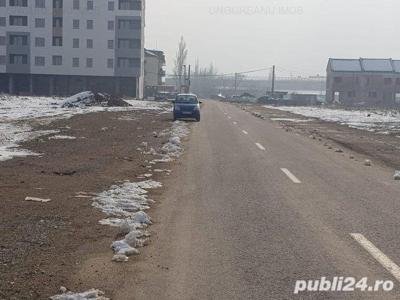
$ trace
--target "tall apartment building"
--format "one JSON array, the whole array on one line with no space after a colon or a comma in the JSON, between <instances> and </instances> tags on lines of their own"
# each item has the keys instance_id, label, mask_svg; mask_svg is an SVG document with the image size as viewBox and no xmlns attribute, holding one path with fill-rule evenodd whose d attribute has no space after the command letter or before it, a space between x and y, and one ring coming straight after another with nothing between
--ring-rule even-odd
<instances>
[{"instance_id":1,"label":"tall apartment building","mask_svg":"<svg viewBox=\"0 0 400 300\"><path fill-rule=\"evenodd\" d=\"M43 95L69 95L87 90L140 97L143 97L144 63L144 0L0 0L0 93Z\"/></svg>"}]
</instances>

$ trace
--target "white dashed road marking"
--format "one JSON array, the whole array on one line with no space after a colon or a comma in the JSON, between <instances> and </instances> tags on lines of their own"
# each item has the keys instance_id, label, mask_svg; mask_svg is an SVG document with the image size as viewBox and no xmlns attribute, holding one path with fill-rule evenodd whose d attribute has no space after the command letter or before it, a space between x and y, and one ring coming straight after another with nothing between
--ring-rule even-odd
<instances>
[{"instance_id":1,"label":"white dashed road marking","mask_svg":"<svg viewBox=\"0 0 400 300\"><path fill-rule=\"evenodd\" d=\"M237 122L233 122L234 125L237 125Z\"/></svg>"},{"instance_id":2,"label":"white dashed road marking","mask_svg":"<svg viewBox=\"0 0 400 300\"><path fill-rule=\"evenodd\" d=\"M281 171L292 181L297 184L300 184L301 182L300 180L287 169L285 168L281 168Z\"/></svg>"},{"instance_id":3,"label":"white dashed road marking","mask_svg":"<svg viewBox=\"0 0 400 300\"><path fill-rule=\"evenodd\" d=\"M259 143L256 143L256 145L260 150L265 151L267 150Z\"/></svg>"},{"instance_id":4,"label":"white dashed road marking","mask_svg":"<svg viewBox=\"0 0 400 300\"><path fill-rule=\"evenodd\" d=\"M248 132L244 130L241 131L246 135L248 135Z\"/></svg>"},{"instance_id":5,"label":"white dashed road marking","mask_svg":"<svg viewBox=\"0 0 400 300\"><path fill-rule=\"evenodd\" d=\"M389 272L400 282L400 267L397 265L388 257L376 247L367 239L361 234L355 233L351 233L353 234L350 234L353 238L355 240L376 260Z\"/></svg>"}]
</instances>

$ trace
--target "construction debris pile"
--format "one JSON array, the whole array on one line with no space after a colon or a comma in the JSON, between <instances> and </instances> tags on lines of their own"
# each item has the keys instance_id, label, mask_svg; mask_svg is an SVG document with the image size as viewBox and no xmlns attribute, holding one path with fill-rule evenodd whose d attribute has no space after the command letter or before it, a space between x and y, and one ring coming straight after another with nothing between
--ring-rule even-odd
<instances>
[{"instance_id":1,"label":"construction debris pile","mask_svg":"<svg viewBox=\"0 0 400 300\"><path fill-rule=\"evenodd\" d=\"M90 91L86 91L72 96L68 98L63 102L62 107L65 108L70 108L77 107L82 108L90 106L114 107L127 107L131 105L119 97L103 93L94 93Z\"/></svg>"}]
</instances>

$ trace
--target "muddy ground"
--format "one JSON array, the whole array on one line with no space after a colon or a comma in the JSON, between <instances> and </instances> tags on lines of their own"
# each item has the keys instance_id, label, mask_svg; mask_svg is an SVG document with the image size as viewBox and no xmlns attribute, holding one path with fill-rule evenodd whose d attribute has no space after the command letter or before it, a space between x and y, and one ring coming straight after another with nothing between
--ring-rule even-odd
<instances>
[{"instance_id":1,"label":"muddy ground","mask_svg":"<svg viewBox=\"0 0 400 300\"><path fill-rule=\"evenodd\" d=\"M98 193L108 189L112 185L124 180L139 181L136 177L147 172L146 165L147 156L136 150L142 142L147 142L157 150L168 138L155 136L153 132L159 132L170 127L172 123L170 114L161 114L157 111L137 111L135 112L107 112L79 115L67 120L60 120L35 129L59 129L62 135L75 136L76 140L50 140L46 137L41 137L22 145L22 147L44 155L19 158L0 163L0 299L46 299L50 296L58 293L62 285L73 291L84 291L97 286L89 286L102 277L95 275L105 270L92 269L90 274L81 274L82 266L90 256L109 255L106 259L111 261L112 253L109 245L117 235L116 230L97 222L105 216L92 206L92 200L88 198L73 198L77 192ZM24 200L27 196L52 199L47 203L29 202ZM163 188L152 192L151 197L156 199L162 192ZM153 179L162 181L163 174L155 174ZM164 164L159 168L172 168L168 164Z\"/></svg>"},{"instance_id":2,"label":"muddy ground","mask_svg":"<svg viewBox=\"0 0 400 300\"><path fill-rule=\"evenodd\" d=\"M238 105L243 109L262 119L276 119L274 118L303 120L303 122L299 121L295 122L287 120L273 121L284 130L291 131L308 136L317 142L323 143L329 150L338 152L339 154L347 156L352 159L358 159L362 160L367 159L372 160L372 163L384 165L397 170L400 170L400 139L397 132L388 135L384 134L379 134L363 130L351 128L347 126L306 117L288 112L263 107L262 105Z\"/></svg>"}]
</instances>

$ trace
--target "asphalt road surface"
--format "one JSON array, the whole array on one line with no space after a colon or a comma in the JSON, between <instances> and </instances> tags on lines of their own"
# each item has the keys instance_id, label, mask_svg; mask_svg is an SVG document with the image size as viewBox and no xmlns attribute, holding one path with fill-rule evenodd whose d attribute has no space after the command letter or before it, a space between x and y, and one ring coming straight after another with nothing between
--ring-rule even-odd
<instances>
[{"instance_id":1,"label":"asphalt road surface","mask_svg":"<svg viewBox=\"0 0 400 300\"><path fill-rule=\"evenodd\" d=\"M399 299L400 271L400 229L400 184L393 180L393 170L379 166L366 167L363 163L333 152L307 137L280 129L276 123L259 119L233 105L207 101L202 112L202 122L193 124L193 132L177 171L169 180L167 193L154 215L156 223L152 228L155 233L150 246L145 250L143 259L133 266L134 276L126 278L115 299ZM332 280L334 276L353 277L357 280L367 277L370 285L375 284L375 280L392 280L395 288L390 292L317 292L302 292L294 295L296 280L319 280L322 276Z\"/></svg>"}]
</instances>

